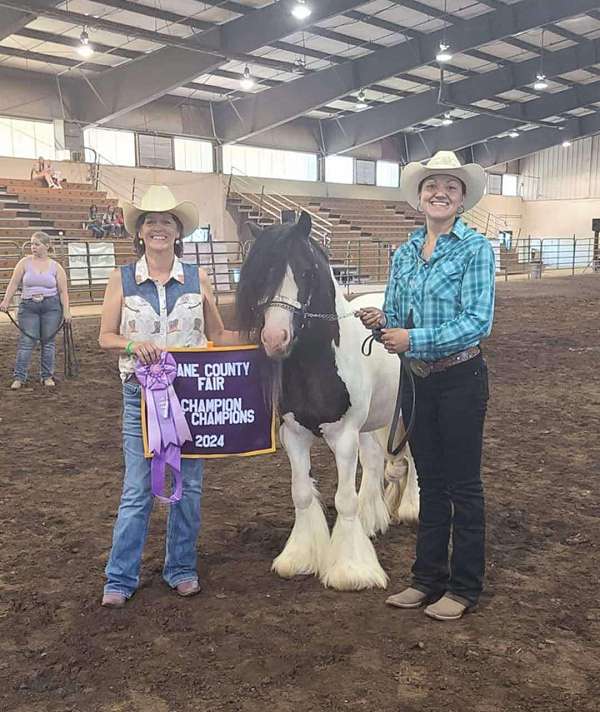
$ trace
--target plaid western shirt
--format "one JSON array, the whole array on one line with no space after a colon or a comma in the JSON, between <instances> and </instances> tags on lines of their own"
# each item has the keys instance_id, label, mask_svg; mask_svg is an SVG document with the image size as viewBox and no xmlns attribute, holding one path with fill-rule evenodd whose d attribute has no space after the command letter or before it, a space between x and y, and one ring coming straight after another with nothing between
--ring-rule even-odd
<instances>
[{"instance_id":1,"label":"plaid western shirt","mask_svg":"<svg viewBox=\"0 0 600 712\"><path fill-rule=\"evenodd\" d=\"M407 242L397 249L394 255L383 308L389 328L406 327L411 310L414 328L409 328L410 350L406 353L410 357L432 362L476 345L491 332L493 318L495 287L495 262L493 250L487 238L470 228L460 218L455 221L451 234L439 236L433 253L428 263L421 258L421 252L426 236L426 228L417 229Z\"/></svg>"}]
</instances>

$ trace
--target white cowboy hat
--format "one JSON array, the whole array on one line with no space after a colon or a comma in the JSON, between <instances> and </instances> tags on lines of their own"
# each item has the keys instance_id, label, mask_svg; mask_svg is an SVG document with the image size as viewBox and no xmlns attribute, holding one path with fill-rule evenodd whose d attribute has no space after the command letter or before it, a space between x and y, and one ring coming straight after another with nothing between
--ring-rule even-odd
<instances>
[{"instance_id":1,"label":"white cowboy hat","mask_svg":"<svg viewBox=\"0 0 600 712\"><path fill-rule=\"evenodd\" d=\"M448 151L439 151L424 165L418 162L409 163L401 172L400 187L403 199L416 209L419 201L419 186L423 180L432 175L440 174L453 176L461 180L467 189L464 199L464 210L467 211L476 205L484 194L486 179L485 169L476 163L461 165L455 153Z\"/></svg>"},{"instance_id":2,"label":"white cowboy hat","mask_svg":"<svg viewBox=\"0 0 600 712\"><path fill-rule=\"evenodd\" d=\"M125 228L130 235L135 236L137 219L144 213L153 212L167 212L177 217L183 225L183 236L188 236L198 227L199 221L198 209L192 202L186 201L178 203L169 188L163 185L152 185L143 196L140 204L127 203L123 204L123 215Z\"/></svg>"}]
</instances>

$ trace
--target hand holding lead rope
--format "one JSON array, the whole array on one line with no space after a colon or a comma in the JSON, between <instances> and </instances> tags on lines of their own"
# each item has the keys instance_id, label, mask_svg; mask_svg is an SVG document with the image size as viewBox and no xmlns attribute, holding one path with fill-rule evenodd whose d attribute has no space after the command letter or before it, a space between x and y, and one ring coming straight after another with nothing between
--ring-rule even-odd
<instances>
[{"instance_id":1,"label":"hand holding lead rope","mask_svg":"<svg viewBox=\"0 0 600 712\"><path fill-rule=\"evenodd\" d=\"M402 353L397 353L400 360L400 372L396 402L388 436L387 449L389 455L396 456L404 449L413 430L416 412L416 396L414 376L412 371L408 364L407 357ZM407 373L411 387L412 395L412 400L410 420L407 428L398 445L394 447L395 436L400 423L403 377L403 373ZM371 356L374 341L382 342L383 336L383 329L378 325L376 328L371 329L371 334L364 339L361 347L361 351L364 356ZM362 320L360 316L360 312L355 313Z\"/></svg>"}]
</instances>

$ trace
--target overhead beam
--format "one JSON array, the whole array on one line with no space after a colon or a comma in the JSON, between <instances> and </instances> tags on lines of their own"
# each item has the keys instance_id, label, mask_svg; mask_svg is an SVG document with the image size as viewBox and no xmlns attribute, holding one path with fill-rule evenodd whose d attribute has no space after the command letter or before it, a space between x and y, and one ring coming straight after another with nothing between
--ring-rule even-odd
<instances>
[{"instance_id":1,"label":"overhead beam","mask_svg":"<svg viewBox=\"0 0 600 712\"><path fill-rule=\"evenodd\" d=\"M235 102L235 106L223 105L216 108L215 121L218 136L226 143L246 139L271 127L277 126L331 101L342 95L429 63L435 55L440 41L447 40L454 52L462 52L511 35L570 16L584 13L597 5L597 0L572 0L568 3L549 2L545 0L532 0L507 6L495 12L490 12L466 21L458 21L445 29L374 52L368 55L296 80L287 84Z\"/></svg>"},{"instance_id":2,"label":"overhead beam","mask_svg":"<svg viewBox=\"0 0 600 712\"><path fill-rule=\"evenodd\" d=\"M81 60L0 45L0 56L14 56L73 69L77 68L89 71L101 72L107 70L107 65L95 62L85 62ZM80 44L78 39L64 35L53 35L49 33L28 28L24 28L17 34L20 36L75 48ZM94 42L94 46L97 52L113 54L114 56L132 59L145 56L144 52L129 50L125 48L108 46ZM221 96L227 96L233 94L230 88L202 83L195 80L182 85L183 87L215 94ZM243 74L225 70L215 69L210 73L215 76L238 81L242 79ZM374 90L378 89L391 95L406 96L408 93L383 86L373 86ZM261 79L261 83L268 87L278 86L284 82L281 80ZM320 111L332 115L340 115L340 110L328 107L321 107ZM355 96L349 95L340 99L353 104L356 100ZM240 87L236 92L251 94L251 90L246 91ZM376 101L373 105L383 105L382 101ZM197 100L204 105L208 103L204 100Z\"/></svg>"},{"instance_id":3,"label":"overhead beam","mask_svg":"<svg viewBox=\"0 0 600 712\"><path fill-rule=\"evenodd\" d=\"M72 59L67 57L57 56L52 56L44 53L40 53L33 50L27 50L19 48L0 45L0 55L11 56L41 62L48 64L53 64L71 69L76 67L87 70L100 71L104 71L107 67L107 65L86 61Z\"/></svg>"},{"instance_id":4,"label":"overhead beam","mask_svg":"<svg viewBox=\"0 0 600 712\"><path fill-rule=\"evenodd\" d=\"M102 4L104 5L153 18L164 20L169 23L174 23L189 27L195 30L204 30L212 28L216 23L204 21L198 18L192 16L188 17L159 8L155 6L151 6L129 0L102 0ZM202 13L203 9L199 7L198 14Z\"/></svg>"},{"instance_id":5,"label":"overhead beam","mask_svg":"<svg viewBox=\"0 0 600 712\"><path fill-rule=\"evenodd\" d=\"M92 81L92 90L83 91L77 110L79 120L88 123L103 123L157 98L200 75L208 72L224 63L228 56L243 53L248 53L321 20L338 14L361 4L361 0L330 0L314 7L309 21L300 22L291 15L285 3L274 3L189 38L189 50L182 47L164 47L139 59L109 71Z\"/></svg>"},{"instance_id":6,"label":"overhead beam","mask_svg":"<svg viewBox=\"0 0 600 712\"><path fill-rule=\"evenodd\" d=\"M78 38L65 35L58 35L51 33L28 28L25 28L16 33L18 37L26 37L56 44L77 47L81 44ZM279 60L274 60L267 57L257 57L253 55L245 54L231 55L230 59L238 59L252 64L252 66L262 66L286 72L292 72L296 70L296 66L292 63ZM128 50L119 46L110 46L101 44L94 40L92 41L95 51L103 53L107 53L132 59L146 56L146 52Z\"/></svg>"},{"instance_id":7,"label":"overhead beam","mask_svg":"<svg viewBox=\"0 0 600 712\"><path fill-rule=\"evenodd\" d=\"M406 152L405 161L420 161L430 157L439 150L459 150L487 140L501 133L529 122L539 122L548 118L593 102L600 102L600 81L591 84L580 85L555 94L547 94L538 99L523 103L515 102L501 112L502 116L483 115L455 122L452 126L428 130L416 135L407 135L405 144ZM555 128L549 128L558 134L561 141L564 137L564 127L572 117L568 121L557 124ZM529 131L523 135L530 135Z\"/></svg>"},{"instance_id":8,"label":"overhead beam","mask_svg":"<svg viewBox=\"0 0 600 712\"><path fill-rule=\"evenodd\" d=\"M383 107L373 108L358 115L345 116L335 121L328 120L323 123L322 131L328 154L342 153L379 140L439 114L450 106L471 107L474 112L478 108L472 105L476 102L532 83L539 68L538 58L504 66L469 79L445 85L443 97L444 105L438 104L438 90L425 92L387 104ZM545 72L548 78L600 63L600 39L585 41L576 46L546 54L545 61Z\"/></svg>"},{"instance_id":9,"label":"overhead beam","mask_svg":"<svg viewBox=\"0 0 600 712\"><path fill-rule=\"evenodd\" d=\"M28 22L32 21L38 16L49 17L71 25L78 24L93 29L97 28L129 38L136 38L159 44L178 46L188 48L188 43L186 39L172 35L149 30L131 25L127 25L102 17L97 17L53 7L47 7L39 0L2 0L1 5L6 7L17 8L29 14L30 18Z\"/></svg>"},{"instance_id":10,"label":"overhead beam","mask_svg":"<svg viewBox=\"0 0 600 712\"><path fill-rule=\"evenodd\" d=\"M566 139L573 140L593 135L600 133L600 112L586 116L573 118L566 123L564 131L560 132L552 129L540 128L526 132L520 138L498 140L474 146L469 153L469 158L486 168L512 161L557 145L561 143Z\"/></svg>"},{"instance_id":11,"label":"overhead beam","mask_svg":"<svg viewBox=\"0 0 600 712\"><path fill-rule=\"evenodd\" d=\"M17 6L13 7L2 6L0 9L0 40L4 39L17 32L35 19L35 15L24 11ZM62 0L39 0L39 4L42 10L46 8L50 8L58 4Z\"/></svg>"}]
</instances>

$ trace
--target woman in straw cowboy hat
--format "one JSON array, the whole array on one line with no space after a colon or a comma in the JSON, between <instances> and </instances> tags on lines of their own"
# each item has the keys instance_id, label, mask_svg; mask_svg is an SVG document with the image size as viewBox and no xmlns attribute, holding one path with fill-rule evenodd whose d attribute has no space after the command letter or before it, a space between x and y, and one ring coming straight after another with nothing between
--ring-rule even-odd
<instances>
[{"instance_id":1,"label":"woman in straw cowboy hat","mask_svg":"<svg viewBox=\"0 0 600 712\"><path fill-rule=\"evenodd\" d=\"M480 472L483 429L488 397L487 369L478 344L491 332L494 304L495 278L494 254L488 240L458 217L478 202L484 193L485 173L481 166L473 164L461 166L453 152L440 151L425 166L413 162L403 170L400 185L404 199L425 216L425 226L415 231L407 242L397 249L394 257L383 310L371 308L360 311L362 322L370 328L383 327L383 344L390 353L405 353L416 376L416 421L409 441L417 469L420 489L420 512L412 586L386 600L391 605L412 610L428 603L424 613L438 620L457 620L477 602L482 589L485 563L484 540L485 533L484 498ZM402 400L404 422L410 421L412 402L405 388ZM449 561L449 539L452 537L452 554Z\"/></svg>"},{"instance_id":2,"label":"woman in straw cowboy hat","mask_svg":"<svg viewBox=\"0 0 600 712\"><path fill-rule=\"evenodd\" d=\"M125 464L124 486L113 534L112 548L106 568L107 579L102 604L109 607L122 607L138 586L141 560L153 499L150 484L150 461L144 458L140 417L141 388L135 376L136 359L147 365L157 362L163 348L203 346L210 340L222 345L239 343L238 334L224 329L207 274L195 265L182 262L183 238L197 228L199 220L197 208L192 202L178 202L166 186L151 186L139 205L127 204L123 207L125 229L133 236L137 261L114 270L107 285L103 307L99 341L102 348L119 352L119 368L123 386L123 445ZM180 596L190 596L199 592L196 545L200 524L200 508L202 477L202 459L182 459L183 494L180 500L170 506L167 528L166 554L162 577Z\"/></svg>"}]
</instances>

